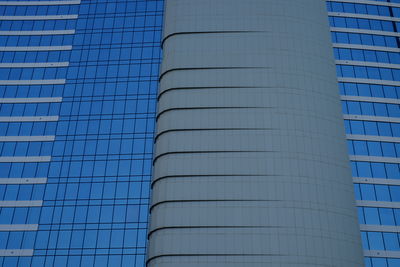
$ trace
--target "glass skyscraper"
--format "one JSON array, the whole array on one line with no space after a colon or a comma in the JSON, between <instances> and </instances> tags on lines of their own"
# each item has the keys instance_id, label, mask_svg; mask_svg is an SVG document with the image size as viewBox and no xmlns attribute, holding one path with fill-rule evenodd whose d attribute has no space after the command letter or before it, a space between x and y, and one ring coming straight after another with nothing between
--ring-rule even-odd
<instances>
[{"instance_id":1,"label":"glass skyscraper","mask_svg":"<svg viewBox=\"0 0 400 267\"><path fill-rule=\"evenodd\" d=\"M292 159L284 155L276 163L270 153L278 151L288 142L296 148L299 136L308 135L296 120L288 124L290 138L282 141L274 131L282 126L266 113L290 103L280 92L292 96L300 91L290 91L278 81L280 72L271 74L267 72L286 60L285 48L292 52L289 61L307 46L299 40L299 50L290 50L286 36L276 33L266 42L262 32L285 32L298 24L297 20L280 10L298 5L298 13L305 17L321 0L42 0L36 1L4 0L0 3L0 267L147 266L177 266L174 257L184 257L180 266L208 266L210 258L223 266L265 266L254 263L231 261L253 256L258 264L274 262L269 256L282 255L274 249L293 242L300 252L305 246L313 252L319 250L297 236L284 239L294 229L312 237L319 235L306 227L315 221L322 222L319 228L324 230L330 219L316 212L322 208L307 198L301 212L290 210L291 218L282 215L291 202L280 206L280 194L296 197L302 194L312 197L314 192L330 194L321 187L309 192L304 184L321 184L308 173L300 165L290 174L299 178L290 180L282 170L291 170L298 163L283 165ZM400 0L326 0L341 99L366 267L400 267ZM271 40L282 43L276 51L282 58L268 55ZM170 3L167 25L162 39L164 2ZM157 167L152 186L156 193L151 205L150 196L153 163ZM262 12L273 18L281 16L290 23L265 20ZM296 227L281 230L279 225L296 220ZM273 253L265 253L263 241L272 243ZM280 178L265 188L263 183L275 175ZM300 95L288 107L306 102ZM253 219L250 211L259 206L263 207ZM162 46L164 50L164 65L159 73ZM151 227L148 222L150 206L154 216ZM302 182L292 188L283 186L298 180ZM258 6L251 13L243 3ZM306 72L312 68L305 64L303 76L312 79ZM241 237L256 233L251 242ZM272 199L277 206L261 206ZM225 236L223 246L218 246L219 236ZM194 256L199 265L187 265ZM156 141L158 151L153 157L153 145ZM324 90L314 89L315 94L324 95ZM207 234L216 240L207 244ZM332 260L325 266L340 266ZM259 121L265 120L268 126L261 127ZM265 99L263 88L271 91ZM305 87L316 85L317 78ZM198 243L200 248L187 252ZM245 96L253 91L257 97ZM247 49L260 53L253 56ZM297 75L289 72L288 80ZM320 118L311 112L312 120ZM310 9L302 10L303 2ZM215 246L213 252L203 252ZM159 123L158 133L155 126L157 119ZM255 185L246 186L250 179ZM281 123L289 118L279 117ZM295 203L303 203L301 196ZM302 155L307 158L307 148Z\"/></svg>"},{"instance_id":2,"label":"glass skyscraper","mask_svg":"<svg viewBox=\"0 0 400 267\"><path fill-rule=\"evenodd\" d=\"M163 1L129 0L69 1L0 1L0 154L0 266L144 266L153 142L163 6Z\"/></svg>"},{"instance_id":3,"label":"glass skyscraper","mask_svg":"<svg viewBox=\"0 0 400 267\"><path fill-rule=\"evenodd\" d=\"M400 193L400 96L400 0L383 0L379 1L327 1L340 90L343 108L349 152L352 166L353 178L356 195L366 266L393 267L400 266Z\"/></svg>"}]
</instances>

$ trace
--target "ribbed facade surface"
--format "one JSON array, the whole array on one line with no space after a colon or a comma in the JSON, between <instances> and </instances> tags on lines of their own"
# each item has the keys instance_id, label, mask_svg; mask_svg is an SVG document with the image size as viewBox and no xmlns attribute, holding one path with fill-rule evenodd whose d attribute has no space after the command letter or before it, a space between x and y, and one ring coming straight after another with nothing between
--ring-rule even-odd
<instances>
[{"instance_id":1,"label":"ribbed facade surface","mask_svg":"<svg viewBox=\"0 0 400 267\"><path fill-rule=\"evenodd\" d=\"M348 147L352 168L354 185L365 258L365 267L395 267L400 266L400 156L400 39L400 0L370 1L352 0L350 1L327 1L333 44L347 136Z\"/></svg>"},{"instance_id":2,"label":"ribbed facade surface","mask_svg":"<svg viewBox=\"0 0 400 267\"><path fill-rule=\"evenodd\" d=\"M163 60L161 68L152 188L151 221L149 232L148 267L169 267L316 266L354 267L363 265L361 245L338 91L325 2L312 0L275 1L269 0L167 0L165 8L165 20L163 42Z\"/></svg>"},{"instance_id":3,"label":"ribbed facade surface","mask_svg":"<svg viewBox=\"0 0 400 267\"><path fill-rule=\"evenodd\" d=\"M125 0L77 0L43 1L0 1L0 267L56 267L145 266L146 243L156 97L157 90L163 5L163 1Z\"/></svg>"}]
</instances>

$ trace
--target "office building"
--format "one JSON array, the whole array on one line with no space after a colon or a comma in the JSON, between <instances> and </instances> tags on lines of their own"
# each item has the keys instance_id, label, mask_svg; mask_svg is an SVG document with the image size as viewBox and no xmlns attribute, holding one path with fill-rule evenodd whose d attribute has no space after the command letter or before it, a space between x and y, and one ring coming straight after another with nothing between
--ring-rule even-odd
<instances>
[{"instance_id":1,"label":"office building","mask_svg":"<svg viewBox=\"0 0 400 267\"><path fill-rule=\"evenodd\" d=\"M337 266L400 267L400 168L400 52L400 0L344 0L330 1L308 0L158 0L0 1L0 12L0 266L113 266L186 267Z\"/></svg>"}]
</instances>

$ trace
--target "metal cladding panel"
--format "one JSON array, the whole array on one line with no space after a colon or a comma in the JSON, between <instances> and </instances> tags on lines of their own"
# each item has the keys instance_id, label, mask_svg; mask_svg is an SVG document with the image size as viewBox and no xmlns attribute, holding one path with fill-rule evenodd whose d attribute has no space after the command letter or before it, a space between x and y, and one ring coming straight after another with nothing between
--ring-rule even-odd
<instances>
[{"instance_id":1,"label":"metal cladding panel","mask_svg":"<svg viewBox=\"0 0 400 267\"><path fill-rule=\"evenodd\" d=\"M361 245L341 112L326 10L324 1L306 0L279 1L275 0L166 0L166 7L163 45L164 55L161 71L151 212L151 222L149 233L148 266L167 267L230 266L331 266L346 267L363 266Z\"/></svg>"}]
</instances>

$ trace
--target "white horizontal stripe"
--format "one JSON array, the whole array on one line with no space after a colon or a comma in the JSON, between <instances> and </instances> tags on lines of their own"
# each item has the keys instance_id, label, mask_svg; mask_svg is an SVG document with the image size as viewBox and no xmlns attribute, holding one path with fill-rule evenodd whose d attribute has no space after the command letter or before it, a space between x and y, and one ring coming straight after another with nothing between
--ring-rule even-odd
<instances>
[{"instance_id":1,"label":"white horizontal stripe","mask_svg":"<svg viewBox=\"0 0 400 267\"><path fill-rule=\"evenodd\" d=\"M33 256L33 249L3 249L5 250L0 250L0 256L3 257L16 257L29 256Z\"/></svg>"},{"instance_id":2,"label":"white horizontal stripe","mask_svg":"<svg viewBox=\"0 0 400 267\"><path fill-rule=\"evenodd\" d=\"M357 177L353 177L353 181L354 183L365 184L369 184L388 185L400 185L400 180L398 179L392 179L374 178L367 178Z\"/></svg>"},{"instance_id":3,"label":"white horizontal stripe","mask_svg":"<svg viewBox=\"0 0 400 267\"><path fill-rule=\"evenodd\" d=\"M346 60L335 60L336 65L337 64L344 65L360 66L377 67L385 68L400 69L400 65L398 64L383 63L377 62L356 61Z\"/></svg>"},{"instance_id":4,"label":"white horizontal stripe","mask_svg":"<svg viewBox=\"0 0 400 267\"><path fill-rule=\"evenodd\" d=\"M47 178L0 178L0 184L43 184L47 183Z\"/></svg>"},{"instance_id":5,"label":"white horizontal stripe","mask_svg":"<svg viewBox=\"0 0 400 267\"><path fill-rule=\"evenodd\" d=\"M55 136L0 136L0 142L32 142L49 141L53 141L55 140Z\"/></svg>"},{"instance_id":6,"label":"white horizontal stripe","mask_svg":"<svg viewBox=\"0 0 400 267\"><path fill-rule=\"evenodd\" d=\"M33 85L52 84L65 84L67 80L63 79L53 79L51 80L0 80L0 85Z\"/></svg>"},{"instance_id":7,"label":"white horizontal stripe","mask_svg":"<svg viewBox=\"0 0 400 267\"><path fill-rule=\"evenodd\" d=\"M0 63L0 68L27 68L46 67L68 67L69 63L70 62L41 62L37 63Z\"/></svg>"},{"instance_id":8,"label":"white horizontal stripe","mask_svg":"<svg viewBox=\"0 0 400 267\"><path fill-rule=\"evenodd\" d=\"M381 136L363 135L351 135L349 134L345 137L349 140L357 140L372 141L389 142L400 143L400 138L398 137Z\"/></svg>"},{"instance_id":9,"label":"white horizontal stripe","mask_svg":"<svg viewBox=\"0 0 400 267\"><path fill-rule=\"evenodd\" d=\"M400 258L400 251L379 250L378 250L364 250L364 256L370 257L387 258Z\"/></svg>"},{"instance_id":10,"label":"white horizontal stripe","mask_svg":"<svg viewBox=\"0 0 400 267\"><path fill-rule=\"evenodd\" d=\"M0 5L32 5L30 6L39 5L68 5L68 4L72 5L76 4L80 4L82 2L79 0L68 0L66 1L0 1Z\"/></svg>"},{"instance_id":11,"label":"white horizontal stripe","mask_svg":"<svg viewBox=\"0 0 400 267\"><path fill-rule=\"evenodd\" d=\"M49 103L62 102L62 97L34 97L30 98L0 98L0 103Z\"/></svg>"},{"instance_id":12,"label":"white horizontal stripe","mask_svg":"<svg viewBox=\"0 0 400 267\"><path fill-rule=\"evenodd\" d=\"M40 207L43 205L43 201L41 200L33 200L31 201L0 201L0 207Z\"/></svg>"},{"instance_id":13,"label":"white horizontal stripe","mask_svg":"<svg viewBox=\"0 0 400 267\"><path fill-rule=\"evenodd\" d=\"M363 207L372 207L391 208L400 208L400 202L395 202L377 201L372 201L356 200L356 206Z\"/></svg>"},{"instance_id":14,"label":"white horizontal stripe","mask_svg":"<svg viewBox=\"0 0 400 267\"><path fill-rule=\"evenodd\" d=\"M395 86L400 86L400 82L398 81L380 80L370 79L354 78L350 78L338 77L338 81L341 82L357 83L370 84L384 85Z\"/></svg>"},{"instance_id":15,"label":"white horizontal stripe","mask_svg":"<svg viewBox=\"0 0 400 267\"><path fill-rule=\"evenodd\" d=\"M0 231L37 231L38 229L38 224L0 224Z\"/></svg>"},{"instance_id":16,"label":"white horizontal stripe","mask_svg":"<svg viewBox=\"0 0 400 267\"><path fill-rule=\"evenodd\" d=\"M18 117L14 116L12 117L0 117L0 122L25 122L44 121L58 121L60 117L56 116L28 116Z\"/></svg>"},{"instance_id":17,"label":"white horizontal stripe","mask_svg":"<svg viewBox=\"0 0 400 267\"><path fill-rule=\"evenodd\" d=\"M42 16L0 16L0 20L52 20L71 19L77 19L78 17L78 15L46 15Z\"/></svg>"},{"instance_id":18,"label":"white horizontal stripe","mask_svg":"<svg viewBox=\"0 0 400 267\"><path fill-rule=\"evenodd\" d=\"M360 230L364 231L377 232L387 232L400 233L400 226L396 226L380 225L370 225L360 224Z\"/></svg>"},{"instance_id":19,"label":"white horizontal stripe","mask_svg":"<svg viewBox=\"0 0 400 267\"><path fill-rule=\"evenodd\" d=\"M59 51L72 50L72 46L68 45L66 46L33 46L29 47L23 46L19 47L7 46L0 47L0 51L12 51L10 52L17 51Z\"/></svg>"},{"instance_id":20,"label":"white horizontal stripe","mask_svg":"<svg viewBox=\"0 0 400 267\"><path fill-rule=\"evenodd\" d=\"M400 99L388 98L370 97L360 96L356 96L342 95L341 98L341 100L357 101L362 102L368 102L381 103L396 104L400 104Z\"/></svg>"},{"instance_id":21,"label":"white horizontal stripe","mask_svg":"<svg viewBox=\"0 0 400 267\"><path fill-rule=\"evenodd\" d=\"M343 115L343 118L346 119L354 120L369 121L387 122L400 123L400 118L390 117L373 116L355 115Z\"/></svg>"},{"instance_id":22,"label":"white horizontal stripe","mask_svg":"<svg viewBox=\"0 0 400 267\"><path fill-rule=\"evenodd\" d=\"M369 156L351 155L348 157L353 161L371 162L375 162L392 163L400 163L400 158L388 157Z\"/></svg>"},{"instance_id":23,"label":"white horizontal stripe","mask_svg":"<svg viewBox=\"0 0 400 267\"><path fill-rule=\"evenodd\" d=\"M374 5L387 6L400 7L400 4L396 3L383 2L379 1L365 0L332 0L336 2L350 3L367 4Z\"/></svg>"},{"instance_id":24,"label":"white horizontal stripe","mask_svg":"<svg viewBox=\"0 0 400 267\"><path fill-rule=\"evenodd\" d=\"M33 156L29 157L0 157L0 162L50 162L51 160L51 156Z\"/></svg>"},{"instance_id":25,"label":"white horizontal stripe","mask_svg":"<svg viewBox=\"0 0 400 267\"><path fill-rule=\"evenodd\" d=\"M400 48L387 47L379 46L360 45L353 44L337 43L333 43L333 47L336 48L347 48L354 49L371 50L378 51L395 52L400 52Z\"/></svg>"},{"instance_id":26,"label":"white horizontal stripe","mask_svg":"<svg viewBox=\"0 0 400 267\"><path fill-rule=\"evenodd\" d=\"M0 31L0 35L13 36L18 35L57 35L74 34L75 32L75 30L50 30L48 31Z\"/></svg>"},{"instance_id":27,"label":"white horizontal stripe","mask_svg":"<svg viewBox=\"0 0 400 267\"><path fill-rule=\"evenodd\" d=\"M400 18L385 16L374 15L366 14L351 13L339 12L328 12L329 17L330 16L341 17L355 18L370 19L388 21L392 21L399 22L400 20Z\"/></svg>"},{"instance_id":28,"label":"white horizontal stripe","mask_svg":"<svg viewBox=\"0 0 400 267\"><path fill-rule=\"evenodd\" d=\"M330 30L334 32L338 32L355 33L370 34L377 35L392 36L396 37L400 37L400 33L396 32L384 31L373 30L361 29L351 28L347 28L331 27Z\"/></svg>"}]
</instances>

